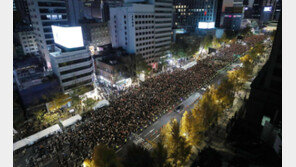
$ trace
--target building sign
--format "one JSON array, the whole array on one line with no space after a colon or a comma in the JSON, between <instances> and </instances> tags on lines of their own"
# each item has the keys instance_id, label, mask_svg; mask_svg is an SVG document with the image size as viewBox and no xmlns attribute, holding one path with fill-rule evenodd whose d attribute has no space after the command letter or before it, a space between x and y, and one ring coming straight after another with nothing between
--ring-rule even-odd
<instances>
[{"instance_id":1,"label":"building sign","mask_svg":"<svg viewBox=\"0 0 296 167\"><path fill-rule=\"evenodd\" d=\"M81 27L80 26L70 27L64 27L51 25L55 43L67 48L76 48L83 47L84 45L83 40Z\"/></svg>"},{"instance_id":2,"label":"building sign","mask_svg":"<svg viewBox=\"0 0 296 167\"><path fill-rule=\"evenodd\" d=\"M264 12L271 12L272 11L272 7L264 7Z\"/></svg>"},{"instance_id":3,"label":"building sign","mask_svg":"<svg viewBox=\"0 0 296 167\"><path fill-rule=\"evenodd\" d=\"M215 22L199 22L198 24L198 28L201 29L211 29L215 28Z\"/></svg>"}]
</instances>

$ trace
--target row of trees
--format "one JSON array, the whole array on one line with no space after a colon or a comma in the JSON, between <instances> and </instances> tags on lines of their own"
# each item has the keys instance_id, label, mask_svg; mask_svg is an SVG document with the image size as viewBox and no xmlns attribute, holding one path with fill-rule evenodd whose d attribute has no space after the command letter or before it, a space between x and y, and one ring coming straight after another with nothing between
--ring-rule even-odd
<instances>
[{"instance_id":1,"label":"row of trees","mask_svg":"<svg viewBox=\"0 0 296 167\"><path fill-rule=\"evenodd\" d=\"M191 38L184 36L186 37L179 38L176 43L172 44L171 49L171 53L172 51L173 58L177 59L182 58L189 58L193 56L195 52L197 52L200 46L200 39L199 39L196 37L191 37Z\"/></svg>"},{"instance_id":2,"label":"row of trees","mask_svg":"<svg viewBox=\"0 0 296 167\"><path fill-rule=\"evenodd\" d=\"M123 157L118 157L115 152L115 151L109 148L105 145L99 145L95 147L93 152L92 159L86 159L83 163L85 167L140 167L170 167L171 165L166 161L168 156L167 150L163 147L163 144L159 142L155 145L155 149L151 152L139 146L134 145L130 145L127 149L126 155Z\"/></svg>"},{"instance_id":3,"label":"row of trees","mask_svg":"<svg viewBox=\"0 0 296 167\"><path fill-rule=\"evenodd\" d=\"M264 47L261 43L250 49L248 53L244 56L239 59L243 63L243 67L238 70L229 72L228 73L227 77L223 79L220 85L214 85L209 88L204 94L196 106L190 111L185 111L180 124L175 120L173 120L162 129L162 134L164 137L163 141L164 146L168 151L168 162L174 166L182 166L186 161L190 155L191 151L193 147L199 148L201 143L204 139L206 131L217 123L221 115L225 110L230 108L233 104L236 92L238 92L249 79L251 79L254 67L259 60L264 51Z\"/></svg>"}]
</instances>

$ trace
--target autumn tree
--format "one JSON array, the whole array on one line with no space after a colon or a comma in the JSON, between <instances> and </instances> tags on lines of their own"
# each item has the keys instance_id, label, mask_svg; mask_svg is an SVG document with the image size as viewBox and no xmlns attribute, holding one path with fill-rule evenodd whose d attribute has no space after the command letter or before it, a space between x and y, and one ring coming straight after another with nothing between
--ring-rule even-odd
<instances>
[{"instance_id":1,"label":"autumn tree","mask_svg":"<svg viewBox=\"0 0 296 167\"><path fill-rule=\"evenodd\" d=\"M171 120L170 123L167 124L164 129L165 133L165 142L164 140L165 145L168 150L168 155L169 159L168 160L172 165L173 166L177 167L178 166L182 166L188 158L191 152L191 147L188 142L187 142L185 137L180 134L180 124L176 121L178 120Z\"/></svg>"},{"instance_id":2,"label":"autumn tree","mask_svg":"<svg viewBox=\"0 0 296 167\"><path fill-rule=\"evenodd\" d=\"M233 82L229 82L231 81L227 79L229 78L224 78L219 86L218 86L216 94L218 99L220 99L220 106L221 104L223 108L229 108L233 103L235 93L234 84Z\"/></svg>"},{"instance_id":3,"label":"autumn tree","mask_svg":"<svg viewBox=\"0 0 296 167\"><path fill-rule=\"evenodd\" d=\"M119 159L116 155L115 151L107 147L106 145L100 144L94 148L93 157L91 161L87 160L84 162L87 164L91 167L122 167L122 165Z\"/></svg>"},{"instance_id":4,"label":"autumn tree","mask_svg":"<svg viewBox=\"0 0 296 167\"><path fill-rule=\"evenodd\" d=\"M163 138L165 138L161 135L160 134L159 140L155 145L151 153L151 157L153 158L153 166L156 167L168 167L169 165L168 161L167 163L168 156L168 152L166 148L164 147Z\"/></svg>"},{"instance_id":5,"label":"autumn tree","mask_svg":"<svg viewBox=\"0 0 296 167\"><path fill-rule=\"evenodd\" d=\"M126 167L140 167L138 166L145 167L153 167L153 160L148 150L145 149L141 147L134 144L127 148L127 152L124 158L124 162L123 162Z\"/></svg>"},{"instance_id":6,"label":"autumn tree","mask_svg":"<svg viewBox=\"0 0 296 167\"><path fill-rule=\"evenodd\" d=\"M83 102L87 110L90 110L93 106L95 103L97 101L91 98L86 98Z\"/></svg>"},{"instance_id":7,"label":"autumn tree","mask_svg":"<svg viewBox=\"0 0 296 167\"><path fill-rule=\"evenodd\" d=\"M143 72L146 74L148 74L151 70L152 69L150 65L148 65L146 61L140 56L136 56L136 61L135 59L136 63L135 62L136 66L136 74L138 74L138 75Z\"/></svg>"},{"instance_id":8,"label":"autumn tree","mask_svg":"<svg viewBox=\"0 0 296 167\"><path fill-rule=\"evenodd\" d=\"M57 109L62 107L62 106L67 104L70 100L71 102L71 99L69 95L61 93L62 94L57 94L49 104L48 109L51 111L53 111Z\"/></svg>"}]
</instances>

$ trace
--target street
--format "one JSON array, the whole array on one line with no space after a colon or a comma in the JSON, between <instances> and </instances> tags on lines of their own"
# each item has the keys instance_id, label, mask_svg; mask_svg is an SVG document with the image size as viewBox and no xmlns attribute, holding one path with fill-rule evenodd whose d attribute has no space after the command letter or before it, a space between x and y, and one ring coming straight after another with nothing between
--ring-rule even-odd
<instances>
[{"instance_id":1,"label":"street","mask_svg":"<svg viewBox=\"0 0 296 167\"><path fill-rule=\"evenodd\" d=\"M198 90L198 91L189 96L186 100L182 101L179 105L175 106L176 107L183 104L184 108L179 112L174 111L174 110L170 111L162 116L155 122L141 132L139 132L135 135L137 136L136 138L140 137L142 139L143 143L141 143L135 142L139 139L135 139L134 133L130 136L130 140L120 149L116 152L119 156L124 156L127 150L127 147L133 143L133 142L143 146L151 145L147 148L148 150L153 147L151 147L152 143L156 143L160 135L161 128L165 125L172 119L176 119L180 122L183 115L186 110L189 111L193 109L195 104L197 103L202 96L202 94L206 91L202 90ZM205 88L213 84L219 83L222 78L227 74L228 68L224 68L224 69L219 71L217 74L208 85L204 86Z\"/></svg>"}]
</instances>

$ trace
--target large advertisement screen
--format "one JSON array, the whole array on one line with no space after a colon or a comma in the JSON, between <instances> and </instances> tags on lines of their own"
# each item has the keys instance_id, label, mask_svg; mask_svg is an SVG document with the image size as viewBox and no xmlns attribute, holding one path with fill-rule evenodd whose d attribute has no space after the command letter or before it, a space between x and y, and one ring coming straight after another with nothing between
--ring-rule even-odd
<instances>
[{"instance_id":1,"label":"large advertisement screen","mask_svg":"<svg viewBox=\"0 0 296 167\"><path fill-rule=\"evenodd\" d=\"M271 12L272 11L272 7L264 7L264 12Z\"/></svg>"},{"instance_id":2,"label":"large advertisement screen","mask_svg":"<svg viewBox=\"0 0 296 167\"><path fill-rule=\"evenodd\" d=\"M74 48L83 47L84 45L83 41L82 30L80 26L70 27L64 27L51 25L55 43L67 48Z\"/></svg>"},{"instance_id":3,"label":"large advertisement screen","mask_svg":"<svg viewBox=\"0 0 296 167\"><path fill-rule=\"evenodd\" d=\"M211 29L215 28L215 22L199 22L198 27L200 29Z\"/></svg>"}]
</instances>

